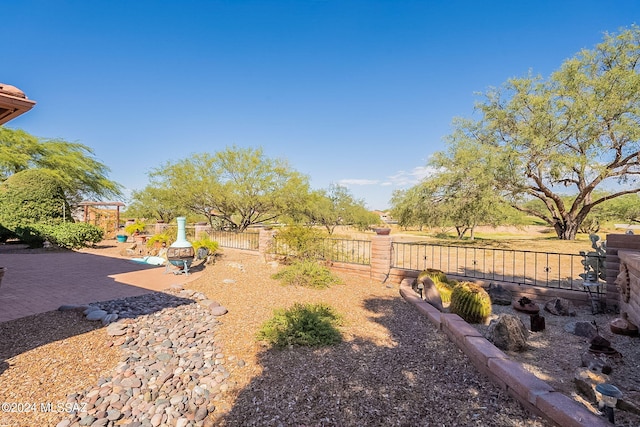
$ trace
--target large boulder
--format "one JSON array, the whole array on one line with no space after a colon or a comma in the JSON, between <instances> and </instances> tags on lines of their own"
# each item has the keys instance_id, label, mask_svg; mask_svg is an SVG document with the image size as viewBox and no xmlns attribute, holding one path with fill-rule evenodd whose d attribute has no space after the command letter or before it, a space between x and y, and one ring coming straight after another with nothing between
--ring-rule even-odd
<instances>
[{"instance_id":1,"label":"large boulder","mask_svg":"<svg viewBox=\"0 0 640 427\"><path fill-rule=\"evenodd\" d=\"M501 314L496 320L492 321L487 332L486 338L490 341L497 347L503 350L508 351L522 352L528 349L527 341L529 334L527 329L518 316L510 314Z\"/></svg>"}]
</instances>

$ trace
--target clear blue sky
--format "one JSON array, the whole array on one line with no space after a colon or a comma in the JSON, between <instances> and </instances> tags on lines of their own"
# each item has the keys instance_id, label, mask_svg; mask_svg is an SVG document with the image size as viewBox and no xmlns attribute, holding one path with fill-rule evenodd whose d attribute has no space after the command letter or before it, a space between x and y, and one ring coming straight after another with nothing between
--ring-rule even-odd
<instances>
[{"instance_id":1,"label":"clear blue sky","mask_svg":"<svg viewBox=\"0 0 640 427\"><path fill-rule=\"evenodd\" d=\"M423 174L426 161L433 152L444 149L443 137L450 133L453 117L470 117L479 93L531 70L546 77L581 49L600 43L604 31L615 32L640 20L640 0L523 1L283 0L170 1L124 0L22 0L2 2L0 82L15 85L38 103L33 110L7 124L41 137L60 138L89 145L99 159L111 169L110 178L122 184L128 191L146 187L148 171L165 162L199 152L216 152L228 146L262 147L269 158L286 158L294 169L309 176L313 188L326 188L332 183L345 185L371 209L385 209L393 190L412 186Z\"/></svg>"}]
</instances>

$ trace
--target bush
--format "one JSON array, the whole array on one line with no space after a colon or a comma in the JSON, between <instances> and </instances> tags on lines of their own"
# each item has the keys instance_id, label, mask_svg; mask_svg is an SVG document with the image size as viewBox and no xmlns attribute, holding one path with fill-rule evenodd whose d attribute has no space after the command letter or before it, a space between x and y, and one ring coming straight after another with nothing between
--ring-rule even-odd
<instances>
[{"instance_id":1,"label":"bush","mask_svg":"<svg viewBox=\"0 0 640 427\"><path fill-rule=\"evenodd\" d=\"M0 185L0 223L8 229L15 232L18 227L25 227L38 223L47 223L51 224L62 221L64 212L70 215L69 207L66 201L62 185L53 172L39 169L29 169L12 175Z\"/></svg>"},{"instance_id":2,"label":"bush","mask_svg":"<svg viewBox=\"0 0 640 427\"><path fill-rule=\"evenodd\" d=\"M327 288L335 284L341 284L342 282L337 276L333 275L329 269L319 264L315 261L309 260L303 260L301 261L296 261L292 264L283 268L282 270L272 276L273 279L281 280L282 284L287 285L292 285L301 286L319 289Z\"/></svg>"},{"instance_id":3,"label":"bush","mask_svg":"<svg viewBox=\"0 0 640 427\"><path fill-rule=\"evenodd\" d=\"M133 235L137 233L141 233L145 232L146 224L138 220L135 221L135 222L125 226L125 232L129 234L129 235Z\"/></svg>"},{"instance_id":4,"label":"bush","mask_svg":"<svg viewBox=\"0 0 640 427\"><path fill-rule=\"evenodd\" d=\"M319 230L312 228L300 226L291 226L279 231L276 237L276 241L279 246L283 246L288 256L298 259L318 259L323 257L323 237L327 237L325 233Z\"/></svg>"},{"instance_id":5,"label":"bush","mask_svg":"<svg viewBox=\"0 0 640 427\"><path fill-rule=\"evenodd\" d=\"M91 224L83 223L70 223L68 222L55 225L37 224L32 228L37 231L41 237L61 247L69 249L76 249L93 245L103 240L104 232L102 229Z\"/></svg>"},{"instance_id":6,"label":"bush","mask_svg":"<svg viewBox=\"0 0 640 427\"><path fill-rule=\"evenodd\" d=\"M218 250L219 246L218 242L211 239L207 233L201 233L198 240L192 242L193 247L196 252L201 248L206 248L209 254L213 254Z\"/></svg>"},{"instance_id":7,"label":"bush","mask_svg":"<svg viewBox=\"0 0 640 427\"><path fill-rule=\"evenodd\" d=\"M263 324L256 338L266 340L276 347L281 348L294 345L307 346L326 346L341 342L342 338L341 334L337 327L342 324L342 319L330 306L323 304L298 304L288 309L279 309L274 311L274 317Z\"/></svg>"}]
</instances>

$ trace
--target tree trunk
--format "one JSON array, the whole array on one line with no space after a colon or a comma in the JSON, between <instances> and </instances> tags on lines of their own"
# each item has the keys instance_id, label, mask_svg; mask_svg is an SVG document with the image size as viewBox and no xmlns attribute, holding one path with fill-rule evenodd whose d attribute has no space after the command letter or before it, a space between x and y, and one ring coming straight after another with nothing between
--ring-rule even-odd
<instances>
[{"instance_id":1,"label":"tree trunk","mask_svg":"<svg viewBox=\"0 0 640 427\"><path fill-rule=\"evenodd\" d=\"M559 239L562 240L575 240L579 227L578 221L574 219L565 219L563 220L559 220L554 224L554 228Z\"/></svg>"}]
</instances>

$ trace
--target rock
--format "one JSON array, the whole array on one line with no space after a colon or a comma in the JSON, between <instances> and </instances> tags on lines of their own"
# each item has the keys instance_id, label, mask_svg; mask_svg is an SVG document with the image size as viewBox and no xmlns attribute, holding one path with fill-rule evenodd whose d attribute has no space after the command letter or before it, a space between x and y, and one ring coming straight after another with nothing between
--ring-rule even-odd
<instances>
[{"instance_id":1,"label":"rock","mask_svg":"<svg viewBox=\"0 0 640 427\"><path fill-rule=\"evenodd\" d=\"M102 324L106 326L114 322L118 319L118 315L114 313L109 313L111 314L108 314L102 318Z\"/></svg>"},{"instance_id":2,"label":"rock","mask_svg":"<svg viewBox=\"0 0 640 427\"><path fill-rule=\"evenodd\" d=\"M101 321L104 317L108 315L106 311L98 309L99 310L94 310L89 312L86 316L87 320L97 321Z\"/></svg>"},{"instance_id":3,"label":"rock","mask_svg":"<svg viewBox=\"0 0 640 427\"><path fill-rule=\"evenodd\" d=\"M61 421L54 427L67 427L71 424L71 420L67 420L69 419Z\"/></svg>"},{"instance_id":4,"label":"rock","mask_svg":"<svg viewBox=\"0 0 640 427\"><path fill-rule=\"evenodd\" d=\"M529 333L525 326L518 316L510 314L501 314L497 320L492 321L487 332L486 338L499 348L506 351L515 351L520 352L528 349L527 341Z\"/></svg>"},{"instance_id":5,"label":"rock","mask_svg":"<svg viewBox=\"0 0 640 427\"><path fill-rule=\"evenodd\" d=\"M235 280L233 279L225 279L224 278L223 283L227 284L231 284L235 283Z\"/></svg>"},{"instance_id":6,"label":"rock","mask_svg":"<svg viewBox=\"0 0 640 427\"><path fill-rule=\"evenodd\" d=\"M581 366L586 368L592 372L597 373L602 373L607 375L611 373L613 369L613 360L606 355L602 354L597 354L587 351L581 355Z\"/></svg>"},{"instance_id":7,"label":"rock","mask_svg":"<svg viewBox=\"0 0 640 427\"><path fill-rule=\"evenodd\" d=\"M489 287L487 291L493 304L506 306L511 305L513 297L512 292L507 289L503 288L500 284L490 283Z\"/></svg>"},{"instance_id":8,"label":"rock","mask_svg":"<svg viewBox=\"0 0 640 427\"><path fill-rule=\"evenodd\" d=\"M83 312L83 313L85 316L89 314L91 312L96 310L100 310L100 308L96 306L90 305L86 307L86 308Z\"/></svg>"},{"instance_id":9,"label":"rock","mask_svg":"<svg viewBox=\"0 0 640 427\"><path fill-rule=\"evenodd\" d=\"M107 335L112 336L120 336L126 334L127 327L128 326L122 323L110 323L106 329Z\"/></svg>"},{"instance_id":10,"label":"rock","mask_svg":"<svg viewBox=\"0 0 640 427\"><path fill-rule=\"evenodd\" d=\"M427 302L436 308L440 311L444 310L440 293L431 279L427 275L419 282L416 278L415 286L419 293L421 292L422 298Z\"/></svg>"},{"instance_id":11,"label":"rock","mask_svg":"<svg viewBox=\"0 0 640 427\"><path fill-rule=\"evenodd\" d=\"M581 394L590 401L596 401L595 386L598 384L608 382L609 377L601 373L592 371L589 369L578 369L574 377L574 382L579 393Z\"/></svg>"},{"instance_id":12,"label":"rock","mask_svg":"<svg viewBox=\"0 0 640 427\"><path fill-rule=\"evenodd\" d=\"M572 303L568 300L563 298L555 298L545 302L544 309L552 314L556 315L565 316L575 316L576 314L575 308L574 308Z\"/></svg>"},{"instance_id":13,"label":"rock","mask_svg":"<svg viewBox=\"0 0 640 427\"><path fill-rule=\"evenodd\" d=\"M591 339L597 335L597 329L592 323L584 321L578 322L571 322L567 323L564 327L565 331L571 333L575 335L580 336Z\"/></svg>"},{"instance_id":14,"label":"rock","mask_svg":"<svg viewBox=\"0 0 640 427\"><path fill-rule=\"evenodd\" d=\"M211 307L210 310L211 314L215 316L221 316L227 313L228 311L225 307L221 306L213 306L215 307Z\"/></svg>"},{"instance_id":15,"label":"rock","mask_svg":"<svg viewBox=\"0 0 640 427\"><path fill-rule=\"evenodd\" d=\"M111 421L115 421L120 419L122 416L122 414L120 410L116 409L111 409L107 411L107 419Z\"/></svg>"},{"instance_id":16,"label":"rock","mask_svg":"<svg viewBox=\"0 0 640 427\"><path fill-rule=\"evenodd\" d=\"M515 310L523 312L529 314L534 314L539 313L539 306L527 297L523 297L513 303L512 306Z\"/></svg>"}]
</instances>

